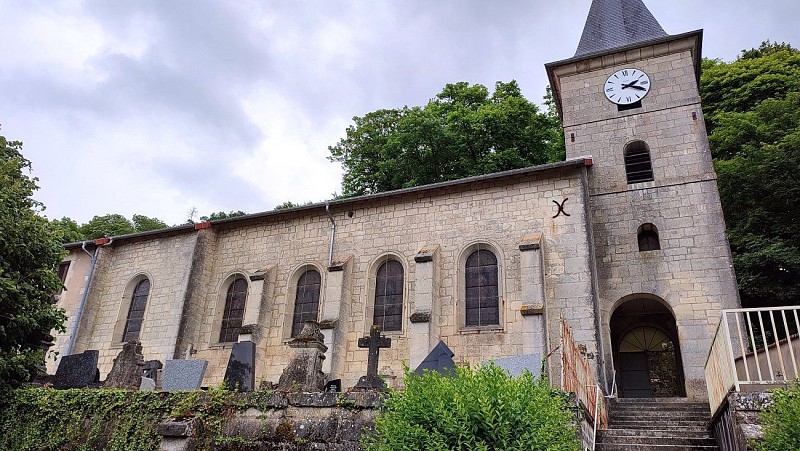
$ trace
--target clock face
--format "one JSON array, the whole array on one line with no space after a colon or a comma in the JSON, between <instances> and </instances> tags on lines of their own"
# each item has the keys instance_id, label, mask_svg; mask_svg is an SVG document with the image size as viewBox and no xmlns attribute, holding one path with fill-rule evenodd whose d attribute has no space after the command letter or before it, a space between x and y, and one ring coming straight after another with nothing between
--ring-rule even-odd
<instances>
[{"instance_id":1,"label":"clock face","mask_svg":"<svg viewBox=\"0 0 800 451\"><path fill-rule=\"evenodd\" d=\"M640 69L627 68L618 71L609 76L603 88L606 96L611 102L620 105L629 105L637 102L646 96L650 89L650 80L647 74Z\"/></svg>"}]
</instances>

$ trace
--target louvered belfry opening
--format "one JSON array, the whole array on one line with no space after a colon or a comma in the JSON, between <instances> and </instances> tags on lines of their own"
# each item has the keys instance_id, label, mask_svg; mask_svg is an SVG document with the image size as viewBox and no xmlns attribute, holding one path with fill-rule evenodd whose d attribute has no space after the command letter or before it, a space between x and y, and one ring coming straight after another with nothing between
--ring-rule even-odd
<instances>
[{"instance_id":1,"label":"louvered belfry opening","mask_svg":"<svg viewBox=\"0 0 800 451\"><path fill-rule=\"evenodd\" d=\"M240 329L242 324L248 287L247 281L240 277L233 281L228 287L220 332L219 342L237 342Z\"/></svg>"},{"instance_id":2,"label":"louvered belfry opening","mask_svg":"<svg viewBox=\"0 0 800 451\"><path fill-rule=\"evenodd\" d=\"M627 183L630 184L642 182L654 181L649 148L645 142L641 141L635 141L630 143L625 147L624 156L625 166L627 179Z\"/></svg>"},{"instance_id":3,"label":"louvered belfry opening","mask_svg":"<svg viewBox=\"0 0 800 451\"><path fill-rule=\"evenodd\" d=\"M317 321L318 317L321 277L318 271L312 269L305 272L298 280L297 285L292 326L292 331L291 336L295 337L299 335L306 321Z\"/></svg>"},{"instance_id":4,"label":"louvered belfry opening","mask_svg":"<svg viewBox=\"0 0 800 451\"><path fill-rule=\"evenodd\" d=\"M373 324L380 326L382 331L402 331L402 325L403 289L404 278L403 267L401 263L395 260L387 260L379 268L376 275L376 283L373 318Z\"/></svg>"}]
</instances>

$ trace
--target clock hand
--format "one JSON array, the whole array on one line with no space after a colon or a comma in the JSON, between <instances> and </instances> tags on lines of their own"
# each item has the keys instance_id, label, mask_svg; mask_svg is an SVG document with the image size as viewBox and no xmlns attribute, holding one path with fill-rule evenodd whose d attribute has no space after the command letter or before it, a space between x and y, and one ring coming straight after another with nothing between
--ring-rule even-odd
<instances>
[{"instance_id":1,"label":"clock hand","mask_svg":"<svg viewBox=\"0 0 800 451\"><path fill-rule=\"evenodd\" d=\"M622 84L622 86L621 88L623 89L631 87L635 87L636 84L638 80L635 80L627 84Z\"/></svg>"},{"instance_id":2,"label":"clock hand","mask_svg":"<svg viewBox=\"0 0 800 451\"><path fill-rule=\"evenodd\" d=\"M646 91L647 90L643 87L639 86L635 86L631 85L633 86L626 86L631 88L642 91Z\"/></svg>"}]
</instances>

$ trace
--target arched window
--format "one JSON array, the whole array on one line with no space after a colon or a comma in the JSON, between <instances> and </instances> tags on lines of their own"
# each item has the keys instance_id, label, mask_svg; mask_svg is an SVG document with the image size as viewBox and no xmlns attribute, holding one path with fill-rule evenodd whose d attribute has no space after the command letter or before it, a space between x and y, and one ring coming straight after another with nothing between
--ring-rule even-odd
<instances>
[{"instance_id":1,"label":"arched window","mask_svg":"<svg viewBox=\"0 0 800 451\"><path fill-rule=\"evenodd\" d=\"M639 252L657 250L661 249L659 239L657 228L652 224L648 223L640 226L637 233Z\"/></svg>"},{"instance_id":2,"label":"arched window","mask_svg":"<svg viewBox=\"0 0 800 451\"><path fill-rule=\"evenodd\" d=\"M403 284L404 278L403 267L400 262L393 260L389 260L382 264L379 268L376 275L376 284L373 317L373 324L381 326L381 331L402 331Z\"/></svg>"},{"instance_id":3,"label":"arched window","mask_svg":"<svg viewBox=\"0 0 800 451\"><path fill-rule=\"evenodd\" d=\"M140 334L142 324L147 301L149 295L150 285L149 279L145 278L137 283L133 291L122 338L122 342L126 342L138 339Z\"/></svg>"},{"instance_id":4,"label":"arched window","mask_svg":"<svg viewBox=\"0 0 800 451\"><path fill-rule=\"evenodd\" d=\"M466 261L465 268L465 326L476 326L499 325L498 266L496 256L490 250L480 249L470 254Z\"/></svg>"},{"instance_id":5,"label":"arched window","mask_svg":"<svg viewBox=\"0 0 800 451\"><path fill-rule=\"evenodd\" d=\"M654 181L652 168L649 148L644 141L634 141L625 146L624 157L627 180L628 184L650 181Z\"/></svg>"},{"instance_id":6,"label":"arched window","mask_svg":"<svg viewBox=\"0 0 800 451\"><path fill-rule=\"evenodd\" d=\"M248 287L247 281L244 278L240 277L234 280L229 286L227 291L224 310L220 330L219 342L236 342L238 339L239 331L241 327L244 313Z\"/></svg>"},{"instance_id":7,"label":"arched window","mask_svg":"<svg viewBox=\"0 0 800 451\"><path fill-rule=\"evenodd\" d=\"M296 337L301 331L306 321L318 321L318 316L319 300L321 280L319 272L315 270L307 270L298 280L297 285L292 326L291 336Z\"/></svg>"}]
</instances>

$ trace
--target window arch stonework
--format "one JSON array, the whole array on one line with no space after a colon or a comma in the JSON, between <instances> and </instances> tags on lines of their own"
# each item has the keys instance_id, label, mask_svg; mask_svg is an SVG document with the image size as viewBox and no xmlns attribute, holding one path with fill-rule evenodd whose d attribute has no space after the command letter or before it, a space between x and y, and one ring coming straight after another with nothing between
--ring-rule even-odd
<instances>
[{"instance_id":1,"label":"window arch stonework","mask_svg":"<svg viewBox=\"0 0 800 451\"><path fill-rule=\"evenodd\" d=\"M229 284L226 293L225 303L220 328L219 339L219 343L234 342L238 340L239 331L242 325L248 291L248 285L247 280L243 276L239 275Z\"/></svg>"},{"instance_id":2,"label":"window arch stonework","mask_svg":"<svg viewBox=\"0 0 800 451\"><path fill-rule=\"evenodd\" d=\"M370 267L368 274L367 299L365 317L365 334L369 329L372 325L380 325L382 332L401 334L404 329L404 320L403 315L407 289L406 266L399 254L387 253L374 260Z\"/></svg>"},{"instance_id":3,"label":"window arch stonework","mask_svg":"<svg viewBox=\"0 0 800 451\"><path fill-rule=\"evenodd\" d=\"M319 270L311 268L306 270L301 274L296 283L292 318L291 333L291 337L297 336L302 329L303 325L306 321L318 321L320 299L321 283L321 276Z\"/></svg>"},{"instance_id":4,"label":"window arch stonework","mask_svg":"<svg viewBox=\"0 0 800 451\"><path fill-rule=\"evenodd\" d=\"M644 141L636 140L627 144L624 149L624 159L627 182L629 184L652 181L654 180L650 151L649 147Z\"/></svg>"},{"instance_id":5,"label":"window arch stonework","mask_svg":"<svg viewBox=\"0 0 800 451\"><path fill-rule=\"evenodd\" d=\"M459 328L466 330L473 329L503 329L503 278L502 257L497 247L486 243L474 243L462 251L458 263L458 285L459 293L458 322Z\"/></svg>"},{"instance_id":6,"label":"window arch stonework","mask_svg":"<svg viewBox=\"0 0 800 451\"><path fill-rule=\"evenodd\" d=\"M121 301L116 321L111 339L113 347L120 346L124 343L131 340L141 340L142 334L147 324L146 320L148 307L150 303L150 296L153 291L153 278L148 274L144 273L141 273L131 278L125 286L121 296Z\"/></svg>"},{"instance_id":7,"label":"window arch stonework","mask_svg":"<svg viewBox=\"0 0 800 451\"><path fill-rule=\"evenodd\" d=\"M637 236L638 248L640 252L659 250L661 249L658 231L655 225L647 223L640 226L637 231Z\"/></svg>"}]
</instances>

